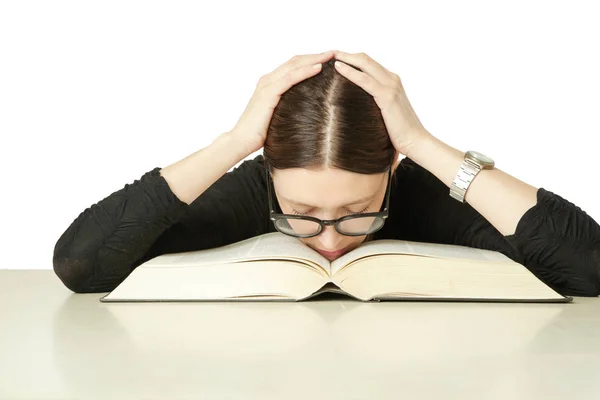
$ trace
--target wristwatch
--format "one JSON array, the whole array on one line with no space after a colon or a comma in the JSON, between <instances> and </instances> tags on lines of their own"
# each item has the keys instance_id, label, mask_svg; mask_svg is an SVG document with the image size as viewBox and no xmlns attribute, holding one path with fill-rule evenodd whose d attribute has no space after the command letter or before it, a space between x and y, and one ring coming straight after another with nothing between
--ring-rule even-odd
<instances>
[{"instance_id":1,"label":"wristwatch","mask_svg":"<svg viewBox=\"0 0 600 400\"><path fill-rule=\"evenodd\" d=\"M474 151L467 151L463 162L460 167L458 172L450 188L450 196L464 204L466 192L472 181L479 172L483 169L492 169L495 164L494 160L484 154Z\"/></svg>"}]
</instances>

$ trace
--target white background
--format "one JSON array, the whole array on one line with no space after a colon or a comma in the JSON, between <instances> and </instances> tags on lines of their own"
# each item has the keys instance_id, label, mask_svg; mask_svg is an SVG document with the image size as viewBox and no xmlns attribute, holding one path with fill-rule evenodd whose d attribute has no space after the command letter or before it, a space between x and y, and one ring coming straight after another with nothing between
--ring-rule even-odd
<instances>
[{"instance_id":1,"label":"white background","mask_svg":"<svg viewBox=\"0 0 600 400\"><path fill-rule=\"evenodd\" d=\"M489 1L332 2L320 1L285 2L111 1L19 1L0 2L0 125L3 178L0 199L3 217L1 245L3 260L0 268L52 268L53 247L60 236L82 211L153 168L167 166L205 146L234 126L251 96L258 79L296 54L316 53L335 48L349 52L365 52L401 77L410 101L425 127L436 136L459 150L477 150L493 157L499 168L535 186L548 189L575 203L599 222L597 147L600 122L598 39L600 34L595 2Z\"/></svg>"}]
</instances>

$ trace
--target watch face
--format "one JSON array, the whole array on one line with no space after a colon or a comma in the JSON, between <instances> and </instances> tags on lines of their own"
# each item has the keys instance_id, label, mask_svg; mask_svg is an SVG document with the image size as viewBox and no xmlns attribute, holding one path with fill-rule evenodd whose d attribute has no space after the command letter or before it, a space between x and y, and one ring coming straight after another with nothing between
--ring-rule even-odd
<instances>
[{"instance_id":1,"label":"watch face","mask_svg":"<svg viewBox=\"0 0 600 400\"><path fill-rule=\"evenodd\" d=\"M494 160L493 160L489 157L479 152L475 151L468 151L469 154L483 164L491 166L495 165L494 164Z\"/></svg>"}]
</instances>

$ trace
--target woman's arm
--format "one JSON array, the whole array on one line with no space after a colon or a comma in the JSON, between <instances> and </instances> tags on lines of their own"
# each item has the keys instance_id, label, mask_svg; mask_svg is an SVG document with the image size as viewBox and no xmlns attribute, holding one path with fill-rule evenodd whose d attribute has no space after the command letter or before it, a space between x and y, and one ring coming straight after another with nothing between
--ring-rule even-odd
<instances>
[{"instance_id":1,"label":"woman's arm","mask_svg":"<svg viewBox=\"0 0 600 400\"><path fill-rule=\"evenodd\" d=\"M562 294L580 296L600 296L600 225L580 208L561 197L543 188L536 189L501 171L483 170L476 176L467 192L466 198L469 203L460 203L449 196L449 188L465 155L444 144L429 143L405 158L398 169L398 178L405 181L400 187L398 206L414 231L412 235L419 240L463 245L500 251L529 268L535 275Z\"/></svg>"},{"instance_id":2,"label":"woman's arm","mask_svg":"<svg viewBox=\"0 0 600 400\"><path fill-rule=\"evenodd\" d=\"M600 225L578 207L559 196L542 188L538 189L498 169L481 170L471 183L465 198L472 208L501 233L511 246L521 253L527 266L545 280L574 295L593 296L600 296ZM449 189L463 159L465 154L430 135L426 135L425 139L412 148L409 157L439 179Z\"/></svg>"},{"instance_id":3,"label":"woman's arm","mask_svg":"<svg viewBox=\"0 0 600 400\"><path fill-rule=\"evenodd\" d=\"M190 155L183 159L160 170L160 174L164 177L172 191L181 201L190 204L218 179L239 162L245 158L248 154L239 144L240 143L229 131L222 134L210 145Z\"/></svg>"},{"instance_id":4,"label":"woman's arm","mask_svg":"<svg viewBox=\"0 0 600 400\"><path fill-rule=\"evenodd\" d=\"M466 193L465 200L484 217L501 233L506 236L514 234L518 223L526 211L535 205L537 201L536 197L538 189L504 172L498 168L481 170L472 181ZM432 135L425 135L422 140L412 147L407 157L411 159L434 175L450 188L455 177L464 159L464 153L448 145Z\"/></svg>"},{"instance_id":5,"label":"woman's arm","mask_svg":"<svg viewBox=\"0 0 600 400\"><path fill-rule=\"evenodd\" d=\"M242 237L260 233L267 226L255 218L241 216L256 214L256 205L250 203L258 185L256 180L262 178L262 172L258 172L254 161L246 161L232 172L224 173L244 157L227 135L222 135L209 146L166 168L154 168L135 181L86 209L75 219L58 240L54 248L53 263L55 273L68 288L77 293L111 291L127 277L132 270L145 260L160 254L222 245Z\"/></svg>"}]
</instances>

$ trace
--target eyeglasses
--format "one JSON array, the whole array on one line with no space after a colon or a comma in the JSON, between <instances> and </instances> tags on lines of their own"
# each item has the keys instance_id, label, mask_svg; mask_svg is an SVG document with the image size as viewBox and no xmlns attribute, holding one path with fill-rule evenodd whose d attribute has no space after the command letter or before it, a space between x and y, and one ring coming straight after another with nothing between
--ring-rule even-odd
<instances>
[{"instance_id":1,"label":"eyeglasses","mask_svg":"<svg viewBox=\"0 0 600 400\"><path fill-rule=\"evenodd\" d=\"M369 213L351 214L335 220L323 220L313 217L290 214L276 213L273 206L271 185L272 183L269 170L266 168L268 196L270 218L274 223L275 227L278 231L287 235L299 238L307 238L316 236L321 233L325 226L334 225L337 232L343 235L350 236L361 236L373 233L381 229L389 215L389 205L391 189L392 173L392 168L390 167L389 171L385 205L382 211Z\"/></svg>"}]
</instances>

